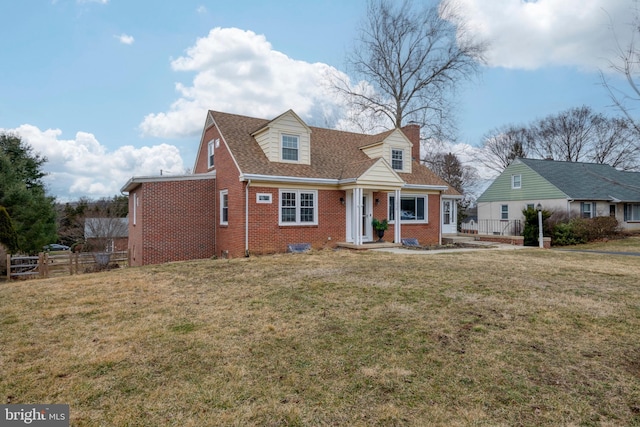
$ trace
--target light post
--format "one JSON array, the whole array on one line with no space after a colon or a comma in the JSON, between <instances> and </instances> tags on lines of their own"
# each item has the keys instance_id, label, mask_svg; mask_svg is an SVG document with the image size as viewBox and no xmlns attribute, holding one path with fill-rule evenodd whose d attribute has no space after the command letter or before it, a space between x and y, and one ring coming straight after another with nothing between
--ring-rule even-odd
<instances>
[{"instance_id":1,"label":"light post","mask_svg":"<svg viewBox=\"0 0 640 427\"><path fill-rule=\"evenodd\" d=\"M538 240L539 238L539 248L544 248L543 237L543 229L542 210L542 206L539 202L536 207L536 209L538 213L538 217L539 235Z\"/></svg>"}]
</instances>

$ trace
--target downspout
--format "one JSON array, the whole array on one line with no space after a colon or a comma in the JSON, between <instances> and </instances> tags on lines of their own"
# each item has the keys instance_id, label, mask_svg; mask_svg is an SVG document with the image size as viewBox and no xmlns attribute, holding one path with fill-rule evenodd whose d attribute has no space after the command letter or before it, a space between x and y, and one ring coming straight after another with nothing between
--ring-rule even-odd
<instances>
[{"instance_id":1,"label":"downspout","mask_svg":"<svg viewBox=\"0 0 640 427\"><path fill-rule=\"evenodd\" d=\"M248 180L245 189L245 257L249 257L249 201L249 187L251 183L251 180Z\"/></svg>"},{"instance_id":2,"label":"downspout","mask_svg":"<svg viewBox=\"0 0 640 427\"><path fill-rule=\"evenodd\" d=\"M220 208L219 204L220 202L220 198L217 189L217 175L214 181L214 200L215 204L214 213L214 255L217 254L218 245L217 238L217 229L219 225L219 217Z\"/></svg>"},{"instance_id":3,"label":"downspout","mask_svg":"<svg viewBox=\"0 0 640 427\"><path fill-rule=\"evenodd\" d=\"M438 227L439 233L439 238L438 245L442 245L442 235L443 215L443 200L442 198L443 194L441 191L439 199L439 223ZM427 193L427 201L429 196Z\"/></svg>"}]
</instances>

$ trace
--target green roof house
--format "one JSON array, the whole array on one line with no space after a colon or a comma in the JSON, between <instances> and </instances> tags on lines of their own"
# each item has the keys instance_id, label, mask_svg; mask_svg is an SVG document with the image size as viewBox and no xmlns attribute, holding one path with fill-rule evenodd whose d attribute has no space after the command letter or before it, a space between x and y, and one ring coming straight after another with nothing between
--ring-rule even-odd
<instances>
[{"instance_id":1,"label":"green roof house","mask_svg":"<svg viewBox=\"0 0 640 427\"><path fill-rule=\"evenodd\" d=\"M478 210L479 233L494 234L511 224L524 220L522 210L530 206L534 207L540 204L546 211L563 211L573 216L588 218L599 216L615 216L622 228L627 230L640 229L640 172L630 172L620 171L608 165L600 164L519 158L506 168L477 200Z\"/></svg>"}]
</instances>

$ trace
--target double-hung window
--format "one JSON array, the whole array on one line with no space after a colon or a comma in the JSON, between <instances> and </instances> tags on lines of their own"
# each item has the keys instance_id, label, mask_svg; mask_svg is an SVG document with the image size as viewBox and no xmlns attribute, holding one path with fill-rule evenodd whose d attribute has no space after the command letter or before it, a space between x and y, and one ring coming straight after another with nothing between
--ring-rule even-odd
<instances>
[{"instance_id":1,"label":"double-hung window","mask_svg":"<svg viewBox=\"0 0 640 427\"><path fill-rule=\"evenodd\" d=\"M208 168L213 168L214 166L214 160L215 146L215 142L216 141L212 140L208 142Z\"/></svg>"},{"instance_id":2,"label":"double-hung window","mask_svg":"<svg viewBox=\"0 0 640 427\"><path fill-rule=\"evenodd\" d=\"M521 175L512 175L512 189L520 189L521 187L522 182L521 181Z\"/></svg>"},{"instance_id":3,"label":"double-hung window","mask_svg":"<svg viewBox=\"0 0 640 427\"><path fill-rule=\"evenodd\" d=\"M223 225L228 225L228 190L224 190L220 191L220 224Z\"/></svg>"},{"instance_id":4,"label":"double-hung window","mask_svg":"<svg viewBox=\"0 0 640 427\"><path fill-rule=\"evenodd\" d=\"M313 190L280 190L280 225L317 225L317 191Z\"/></svg>"},{"instance_id":5,"label":"double-hung window","mask_svg":"<svg viewBox=\"0 0 640 427\"><path fill-rule=\"evenodd\" d=\"M281 140L282 144L282 160L291 161L299 161L299 140L298 136L292 135L283 135Z\"/></svg>"},{"instance_id":6,"label":"double-hung window","mask_svg":"<svg viewBox=\"0 0 640 427\"><path fill-rule=\"evenodd\" d=\"M509 218L509 206L507 205L501 205L501 220L508 220Z\"/></svg>"},{"instance_id":7,"label":"double-hung window","mask_svg":"<svg viewBox=\"0 0 640 427\"><path fill-rule=\"evenodd\" d=\"M401 223L412 222L421 222L423 223L428 221L427 214L427 196L421 195L402 195L400 201ZM395 221L395 196L391 195L389 197L389 214L388 214L390 221Z\"/></svg>"},{"instance_id":8,"label":"double-hung window","mask_svg":"<svg viewBox=\"0 0 640 427\"><path fill-rule=\"evenodd\" d=\"M624 209L624 220L625 222L634 221L640 221L640 204L625 204Z\"/></svg>"},{"instance_id":9,"label":"double-hung window","mask_svg":"<svg viewBox=\"0 0 640 427\"><path fill-rule=\"evenodd\" d=\"M593 216L593 209L592 211L593 204L589 202L581 202L581 206L580 210L581 214L581 218L592 218Z\"/></svg>"},{"instance_id":10,"label":"double-hung window","mask_svg":"<svg viewBox=\"0 0 640 427\"><path fill-rule=\"evenodd\" d=\"M403 150L399 149L392 149L391 152L391 165L394 170L402 171L403 169Z\"/></svg>"}]
</instances>

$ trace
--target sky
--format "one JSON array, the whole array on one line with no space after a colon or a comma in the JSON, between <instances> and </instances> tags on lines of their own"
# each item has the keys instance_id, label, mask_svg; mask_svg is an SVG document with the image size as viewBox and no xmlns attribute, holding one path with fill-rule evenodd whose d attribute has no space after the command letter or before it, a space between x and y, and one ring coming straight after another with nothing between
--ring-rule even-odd
<instances>
[{"instance_id":1,"label":"sky","mask_svg":"<svg viewBox=\"0 0 640 427\"><path fill-rule=\"evenodd\" d=\"M366 0L236 0L232 1L208 0L31 0L0 2L0 58L0 132L15 133L47 159L45 166L47 191L61 202L115 196L131 176L181 175L192 169L208 109L271 119L291 108L311 126L326 126L344 113L344 105L327 89L327 76L345 73L345 57L355 44L358 26L366 16ZM617 48L630 42L634 0L454 0L472 36L490 43L479 76L460 85L454 100L459 133L449 148L473 167L484 134L504 124L524 124L569 108L587 105L597 112L617 114L599 77L602 72L618 87L625 87L622 79L609 68L617 56ZM481 177L490 174L480 168Z\"/></svg>"}]
</instances>

